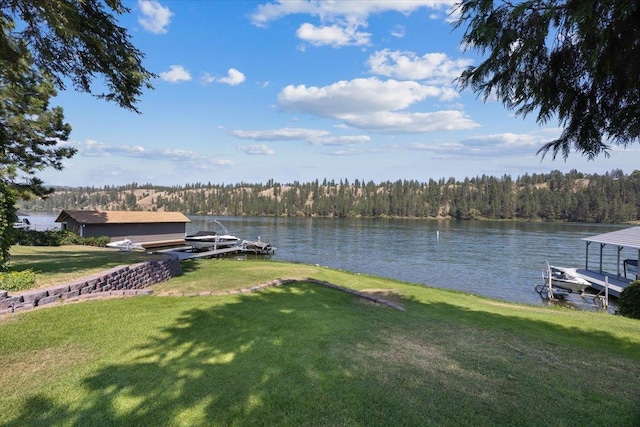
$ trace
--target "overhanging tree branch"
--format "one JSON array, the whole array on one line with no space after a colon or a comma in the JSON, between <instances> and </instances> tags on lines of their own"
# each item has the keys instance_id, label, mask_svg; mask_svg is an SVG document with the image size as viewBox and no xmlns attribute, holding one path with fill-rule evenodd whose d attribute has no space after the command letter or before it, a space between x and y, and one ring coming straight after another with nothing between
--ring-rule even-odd
<instances>
[{"instance_id":1,"label":"overhanging tree branch","mask_svg":"<svg viewBox=\"0 0 640 427\"><path fill-rule=\"evenodd\" d=\"M601 154L608 156L611 144L625 147L640 141L640 3L623 0L527 0L519 2L484 0L462 0L459 6L459 20L454 24L457 28L466 25L462 43L486 55L481 64L467 68L458 80L461 89L470 88L485 99L495 95L507 108L524 117L534 112L538 124L544 124L556 116L563 129L561 137L546 144L537 152L543 156L551 151L554 159L560 153L565 160L573 149L591 159Z\"/></svg>"},{"instance_id":2,"label":"overhanging tree branch","mask_svg":"<svg viewBox=\"0 0 640 427\"><path fill-rule=\"evenodd\" d=\"M2 28L3 37L0 37L0 52L8 54L5 58L16 58L16 52L11 49L11 42L18 40L25 42L32 54L36 67L49 74L59 89L65 89L64 78L70 78L75 90L90 93L99 98L115 102L121 107L140 113L135 105L145 89L153 89L150 80L156 76L141 65L145 55L132 44L126 29L117 25L116 16L130 11L118 0L0 0L0 10L6 21L20 24L18 28ZM96 90L93 80L102 75L105 91Z\"/></svg>"}]
</instances>

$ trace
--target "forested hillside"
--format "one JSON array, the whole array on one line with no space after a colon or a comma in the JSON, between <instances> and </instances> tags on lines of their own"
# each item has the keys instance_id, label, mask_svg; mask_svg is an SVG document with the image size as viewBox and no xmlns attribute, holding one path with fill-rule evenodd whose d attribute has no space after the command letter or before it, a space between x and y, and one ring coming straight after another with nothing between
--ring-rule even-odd
<instances>
[{"instance_id":1,"label":"forested hillside","mask_svg":"<svg viewBox=\"0 0 640 427\"><path fill-rule=\"evenodd\" d=\"M19 202L21 209L36 211L58 211L63 209L150 210L180 211L186 214L203 215L377 217L405 217L473 219L484 218L613 223L640 221L640 170L627 175L619 169L603 175L585 175L574 170L568 173L553 171L548 174L526 174L515 179L505 175L501 177L483 176L457 181L452 178L420 182L412 180L389 181L378 183L355 180L300 182L281 184L271 180L264 184L226 184L201 183L168 187L134 183L124 186L59 188L46 199Z\"/></svg>"}]
</instances>

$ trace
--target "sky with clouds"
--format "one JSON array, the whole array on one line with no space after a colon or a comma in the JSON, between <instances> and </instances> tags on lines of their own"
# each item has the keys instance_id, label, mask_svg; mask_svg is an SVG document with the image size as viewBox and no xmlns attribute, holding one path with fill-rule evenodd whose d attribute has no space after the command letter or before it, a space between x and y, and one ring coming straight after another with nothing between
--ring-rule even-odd
<instances>
[{"instance_id":1,"label":"sky with clouds","mask_svg":"<svg viewBox=\"0 0 640 427\"><path fill-rule=\"evenodd\" d=\"M460 91L454 80L466 66L479 64L482 56L461 46L462 29L453 30L455 0L255 1L124 0L131 13L119 17L136 47L145 53L144 66L158 76L138 103L139 115L88 95L70 91L61 92L52 104L62 106L73 129L68 143L79 150L74 158L66 161L64 171L45 170L39 175L50 185L95 186L128 184L182 185L189 183L263 183L270 179L282 183L348 179L379 182L402 179L423 181L452 177L459 179L481 175L510 176L576 169L588 173L603 173L618 168L629 174L640 165L640 147L614 148L609 158L601 156L592 162L574 152L567 161L536 155L538 148L561 134L554 121L539 126L533 117L516 117L494 100L483 101L470 91Z\"/></svg>"}]
</instances>

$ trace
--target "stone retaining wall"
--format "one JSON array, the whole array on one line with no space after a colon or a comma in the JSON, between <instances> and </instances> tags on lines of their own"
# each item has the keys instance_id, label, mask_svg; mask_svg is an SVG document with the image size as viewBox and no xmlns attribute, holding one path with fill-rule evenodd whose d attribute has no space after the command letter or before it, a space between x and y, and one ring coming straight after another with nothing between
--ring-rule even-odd
<instances>
[{"instance_id":1,"label":"stone retaining wall","mask_svg":"<svg viewBox=\"0 0 640 427\"><path fill-rule=\"evenodd\" d=\"M62 285L57 285L47 288L28 291L15 296L9 295L7 291L0 290L0 315L26 310L57 302L78 300L115 295L150 295L153 291L145 288L151 285L165 281L182 273L179 257L169 254L165 259L145 262L128 266L119 266L103 272Z\"/></svg>"}]
</instances>

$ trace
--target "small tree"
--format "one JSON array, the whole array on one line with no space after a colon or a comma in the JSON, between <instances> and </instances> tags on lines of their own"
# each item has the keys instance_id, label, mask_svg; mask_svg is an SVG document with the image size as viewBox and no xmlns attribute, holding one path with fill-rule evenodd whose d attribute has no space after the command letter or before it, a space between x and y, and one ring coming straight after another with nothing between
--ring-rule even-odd
<instances>
[{"instance_id":1,"label":"small tree","mask_svg":"<svg viewBox=\"0 0 640 427\"><path fill-rule=\"evenodd\" d=\"M36 176L37 172L49 167L59 170L63 168L63 160L74 156L75 149L57 145L68 138L71 128L64 120L61 107L49 108L49 101L56 93L56 89L65 89L65 82L70 81L75 89L117 103L120 107L140 113L135 106L144 88L151 89L150 80L155 76L142 66L143 54L130 43L130 37L125 29L117 25L115 17L129 11L120 0L0 0L0 268L5 268L11 240L10 234L15 213L13 203L16 197L43 196L50 192ZM93 85L95 77L104 77L101 85Z\"/></svg>"},{"instance_id":2,"label":"small tree","mask_svg":"<svg viewBox=\"0 0 640 427\"><path fill-rule=\"evenodd\" d=\"M628 285L622 292L618 302L619 304L620 314L633 318L640 319L640 280L636 280Z\"/></svg>"},{"instance_id":3,"label":"small tree","mask_svg":"<svg viewBox=\"0 0 640 427\"><path fill-rule=\"evenodd\" d=\"M33 66L25 46L23 46L23 56L15 63L8 64L0 60L4 73L0 75L0 198L0 215L2 223L0 225L0 270L5 269L12 240L12 224L15 219L15 202L17 197L26 198L33 196L44 196L50 192L34 174L48 166L60 170L63 166L62 161L74 154L75 150L69 147L58 146L58 142L67 140L71 129L64 121L63 112L60 107L49 108L49 99L57 94L51 80Z\"/></svg>"},{"instance_id":4,"label":"small tree","mask_svg":"<svg viewBox=\"0 0 640 427\"><path fill-rule=\"evenodd\" d=\"M34 67L29 54L23 45L23 55L18 62L9 64L4 61L0 61L4 73L0 75L0 178L11 185L19 195L30 192L39 196L46 194L50 191L44 188L41 181L34 176L37 172L49 167L59 170L63 168L63 160L73 156L75 149L57 145L62 141L66 141L71 131L70 125L64 122L63 110L59 107L49 108L49 100L56 95L56 90L49 76ZM21 178L23 183L16 182L16 178Z\"/></svg>"},{"instance_id":5,"label":"small tree","mask_svg":"<svg viewBox=\"0 0 640 427\"><path fill-rule=\"evenodd\" d=\"M7 263L9 255L9 250L13 242L13 221L15 217L15 198L12 191L9 188L4 181L0 180L0 271L5 271L7 267Z\"/></svg>"}]
</instances>

